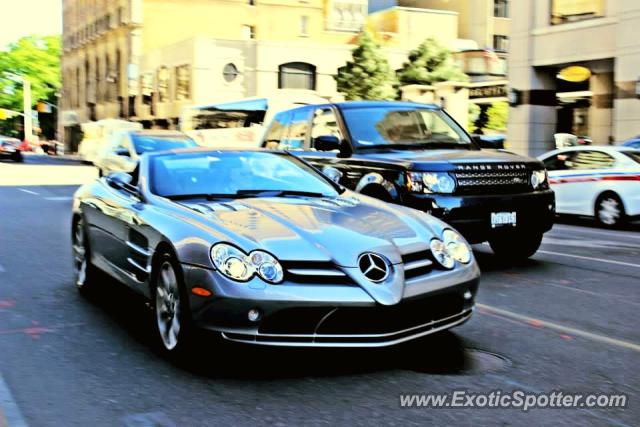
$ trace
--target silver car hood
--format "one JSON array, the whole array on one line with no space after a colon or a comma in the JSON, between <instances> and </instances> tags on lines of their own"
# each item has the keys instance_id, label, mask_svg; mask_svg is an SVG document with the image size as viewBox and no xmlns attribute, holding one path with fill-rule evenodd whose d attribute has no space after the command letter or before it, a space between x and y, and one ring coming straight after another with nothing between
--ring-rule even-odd
<instances>
[{"instance_id":1,"label":"silver car hood","mask_svg":"<svg viewBox=\"0 0 640 427\"><path fill-rule=\"evenodd\" d=\"M358 267L358 257L367 251L381 254L393 265L402 263L402 255L427 250L431 239L436 236L440 236L445 224L434 218L420 212L351 193L345 197L333 198L264 198L242 199L228 202L180 203L200 213L213 229L223 230L229 240L248 252L255 249L267 250L282 261L330 261L339 267L380 304L387 305L397 304L403 297L405 288L403 268L396 268L389 282L383 286L368 280ZM469 280L477 276L477 266L459 273Z\"/></svg>"},{"instance_id":2,"label":"silver car hood","mask_svg":"<svg viewBox=\"0 0 640 427\"><path fill-rule=\"evenodd\" d=\"M370 251L382 254L393 264L401 263L401 254L426 249L430 240L436 233L432 226L427 223L427 216L418 217L408 213L408 209L386 205L373 199L349 196L336 198L261 198L243 199L226 202L181 203L199 212L209 220L217 223L240 240L251 242L253 247L267 250L282 260L297 261L331 261L342 267L357 267L357 259L364 252Z\"/></svg>"}]
</instances>

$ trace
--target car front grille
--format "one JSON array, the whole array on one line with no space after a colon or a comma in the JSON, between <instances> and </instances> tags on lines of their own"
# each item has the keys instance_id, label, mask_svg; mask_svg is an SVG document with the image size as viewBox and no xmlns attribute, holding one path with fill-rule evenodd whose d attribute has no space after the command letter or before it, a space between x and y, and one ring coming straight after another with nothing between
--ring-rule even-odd
<instances>
[{"instance_id":1,"label":"car front grille","mask_svg":"<svg viewBox=\"0 0 640 427\"><path fill-rule=\"evenodd\" d=\"M531 191L530 180L530 176L531 172L527 169L506 170L492 169L493 170L467 171L457 171L454 173L457 183L457 188L456 193L461 194L481 194L485 193L496 194L501 194L518 193Z\"/></svg>"},{"instance_id":2,"label":"car front grille","mask_svg":"<svg viewBox=\"0 0 640 427\"><path fill-rule=\"evenodd\" d=\"M465 308L465 303L461 293L454 291L436 295L432 295L402 302L392 306L385 306L379 305L363 307L300 307L283 309L266 317L258 329L261 334L324 334L328 335L353 334L366 334L370 333L381 334L402 330L453 316L462 312Z\"/></svg>"},{"instance_id":3,"label":"car front grille","mask_svg":"<svg viewBox=\"0 0 640 427\"><path fill-rule=\"evenodd\" d=\"M356 283L348 276L331 262L317 261L307 261L295 262L282 262L285 276L285 281L301 284L332 284L356 286Z\"/></svg>"},{"instance_id":4,"label":"car front grille","mask_svg":"<svg viewBox=\"0 0 640 427\"><path fill-rule=\"evenodd\" d=\"M423 276L431 272L434 266L432 254L429 250L426 250L403 254L402 259L404 270L404 274L405 280L408 280Z\"/></svg>"}]
</instances>

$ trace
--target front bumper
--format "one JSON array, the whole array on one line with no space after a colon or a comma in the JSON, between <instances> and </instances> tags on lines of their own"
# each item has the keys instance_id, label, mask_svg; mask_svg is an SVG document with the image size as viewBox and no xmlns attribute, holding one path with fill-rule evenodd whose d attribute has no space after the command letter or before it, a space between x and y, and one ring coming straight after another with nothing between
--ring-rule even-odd
<instances>
[{"instance_id":1,"label":"front bumper","mask_svg":"<svg viewBox=\"0 0 640 427\"><path fill-rule=\"evenodd\" d=\"M448 223L462 233L470 243L479 243L488 240L493 234L502 230L502 228L491 228L491 212L516 212L517 223L516 230L543 233L552 228L555 215L555 196L552 190L534 192L515 194L475 195L447 195L407 194L403 201L406 206L425 211Z\"/></svg>"},{"instance_id":2,"label":"front bumper","mask_svg":"<svg viewBox=\"0 0 640 427\"><path fill-rule=\"evenodd\" d=\"M398 304L386 306L378 303L360 286L349 286L298 284L285 282L279 285L266 285L257 278L243 285L233 282L215 271L191 266L184 266L186 283L192 286L206 287L213 292L213 297L206 298L190 295L191 310L195 327L217 332L226 340L259 345L308 347L380 347L398 344L462 324L471 317L478 285L479 269L473 264L459 267L452 271L434 271L420 280L407 281L403 299ZM252 322L247 318L250 309L258 309L261 315L259 320Z\"/></svg>"}]
</instances>

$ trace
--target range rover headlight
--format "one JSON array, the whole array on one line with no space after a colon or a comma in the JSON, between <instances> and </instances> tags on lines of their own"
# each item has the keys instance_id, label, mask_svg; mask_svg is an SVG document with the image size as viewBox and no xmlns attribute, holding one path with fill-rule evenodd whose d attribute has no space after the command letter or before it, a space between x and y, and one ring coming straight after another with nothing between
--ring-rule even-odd
<instances>
[{"instance_id":1,"label":"range rover headlight","mask_svg":"<svg viewBox=\"0 0 640 427\"><path fill-rule=\"evenodd\" d=\"M448 269L453 268L455 264L455 260L450 254L444 242L439 239L435 238L430 241L430 248L434 257L439 264Z\"/></svg>"},{"instance_id":2,"label":"range rover headlight","mask_svg":"<svg viewBox=\"0 0 640 427\"><path fill-rule=\"evenodd\" d=\"M456 186L455 180L447 172L410 172L407 177L407 185L410 191L421 193L453 193Z\"/></svg>"},{"instance_id":3,"label":"range rover headlight","mask_svg":"<svg viewBox=\"0 0 640 427\"><path fill-rule=\"evenodd\" d=\"M536 189L540 189L546 187L547 181L547 172L544 168L543 170L534 170L531 175L531 184L534 190Z\"/></svg>"},{"instance_id":4,"label":"range rover headlight","mask_svg":"<svg viewBox=\"0 0 640 427\"><path fill-rule=\"evenodd\" d=\"M224 243L219 243L212 246L211 251L211 258L214 265L221 273L230 278L237 281L244 282L250 279L256 274L264 280L270 283L280 283L283 279L283 270L278 260L267 252L258 250L250 252L248 255L234 246Z\"/></svg>"},{"instance_id":5,"label":"range rover headlight","mask_svg":"<svg viewBox=\"0 0 640 427\"><path fill-rule=\"evenodd\" d=\"M443 231L443 238L446 249L450 256L457 261L465 264L471 262L471 249L468 244L460 234L450 228Z\"/></svg>"}]
</instances>

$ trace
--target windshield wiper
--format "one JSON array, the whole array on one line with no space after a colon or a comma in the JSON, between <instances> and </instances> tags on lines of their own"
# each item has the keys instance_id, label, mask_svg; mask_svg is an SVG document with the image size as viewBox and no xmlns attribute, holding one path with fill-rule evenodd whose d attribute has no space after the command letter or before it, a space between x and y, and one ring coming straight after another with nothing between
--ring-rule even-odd
<instances>
[{"instance_id":1,"label":"windshield wiper","mask_svg":"<svg viewBox=\"0 0 640 427\"><path fill-rule=\"evenodd\" d=\"M222 193L218 194L210 193L199 193L195 194L183 194L167 195L161 196L171 200L178 200L201 199L214 200L227 198L227 199L231 198L232 199L246 197L250 197L247 195L242 195L230 193Z\"/></svg>"},{"instance_id":2,"label":"windshield wiper","mask_svg":"<svg viewBox=\"0 0 640 427\"><path fill-rule=\"evenodd\" d=\"M296 190L239 190L236 194L240 196L265 197L285 197L289 196L310 197L332 197L332 196L317 192L313 192Z\"/></svg>"}]
</instances>

